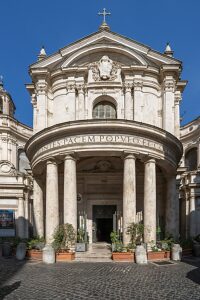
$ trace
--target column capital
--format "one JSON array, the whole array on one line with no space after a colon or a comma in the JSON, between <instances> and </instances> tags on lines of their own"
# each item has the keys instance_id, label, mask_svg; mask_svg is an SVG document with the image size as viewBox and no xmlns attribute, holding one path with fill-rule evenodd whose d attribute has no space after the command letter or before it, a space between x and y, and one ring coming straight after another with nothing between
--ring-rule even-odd
<instances>
[{"instance_id":1,"label":"column capital","mask_svg":"<svg viewBox=\"0 0 200 300\"><path fill-rule=\"evenodd\" d=\"M67 82L66 86L67 92L68 93L75 93L76 86L75 82Z\"/></svg>"},{"instance_id":2,"label":"column capital","mask_svg":"<svg viewBox=\"0 0 200 300\"><path fill-rule=\"evenodd\" d=\"M175 86L175 82L173 78L165 78L163 82L163 87L165 92L174 92Z\"/></svg>"},{"instance_id":3,"label":"column capital","mask_svg":"<svg viewBox=\"0 0 200 300\"><path fill-rule=\"evenodd\" d=\"M144 160L144 164L151 163L157 164L156 163L156 159L154 158L147 158Z\"/></svg>"},{"instance_id":4,"label":"column capital","mask_svg":"<svg viewBox=\"0 0 200 300\"><path fill-rule=\"evenodd\" d=\"M132 159L136 160L136 157L134 153L124 153L123 158L124 160L128 159Z\"/></svg>"},{"instance_id":5,"label":"column capital","mask_svg":"<svg viewBox=\"0 0 200 300\"><path fill-rule=\"evenodd\" d=\"M78 159L76 158L74 153L69 153L65 155L64 160L66 161L67 160L71 160L75 161Z\"/></svg>"},{"instance_id":6,"label":"column capital","mask_svg":"<svg viewBox=\"0 0 200 300\"><path fill-rule=\"evenodd\" d=\"M46 165L52 164L57 165L57 162L55 158L50 158L46 161Z\"/></svg>"},{"instance_id":7,"label":"column capital","mask_svg":"<svg viewBox=\"0 0 200 300\"><path fill-rule=\"evenodd\" d=\"M181 103L182 97L181 92L180 91L176 91L175 94L175 105L179 105L180 101Z\"/></svg>"},{"instance_id":8,"label":"column capital","mask_svg":"<svg viewBox=\"0 0 200 300\"><path fill-rule=\"evenodd\" d=\"M143 81L139 79L134 79L133 83L134 91L141 91L143 86Z\"/></svg>"},{"instance_id":9,"label":"column capital","mask_svg":"<svg viewBox=\"0 0 200 300\"><path fill-rule=\"evenodd\" d=\"M127 92L131 93L133 85L132 82L124 82L123 86L124 88L124 92L127 93Z\"/></svg>"},{"instance_id":10,"label":"column capital","mask_svg":"<svg viewBox=\"0 0 200 300\"><path fill-rule=\"evenodd\" d=\"M80 84L76 84L76 89L77 87L78 94L85 94L85 87L84 83Z\"/></svg>"}]
</instances>

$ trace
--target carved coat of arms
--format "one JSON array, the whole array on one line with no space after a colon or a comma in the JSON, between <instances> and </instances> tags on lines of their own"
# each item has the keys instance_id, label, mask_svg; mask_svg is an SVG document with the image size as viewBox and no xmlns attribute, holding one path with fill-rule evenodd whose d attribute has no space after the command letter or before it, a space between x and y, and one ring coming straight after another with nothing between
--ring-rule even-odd
<instances>
[{"instance_id":1,"label":"carved coat of arms","mask_svg":"<svg viewBox=\"0 0 200 300\"><path fill-rule=\"evenodd\" d=\"M92 70L92 76L94 81L107 80L114 80L117 78L120 71L120 65L116 62L114 62L106 55L102 57L99 62L97 62L90 64L89 68Z\"/></svg>"}]
</instances>

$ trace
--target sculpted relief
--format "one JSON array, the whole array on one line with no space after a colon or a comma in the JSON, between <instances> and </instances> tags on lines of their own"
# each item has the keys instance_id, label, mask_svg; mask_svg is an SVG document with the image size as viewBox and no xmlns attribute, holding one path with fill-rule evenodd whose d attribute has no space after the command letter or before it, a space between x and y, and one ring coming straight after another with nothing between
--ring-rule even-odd
<instances>
[{"instance_id":1,"label":"sculpted relief","mask_svg":"<svg viewBox=\"0 0 200 300\"><path fill-rule=\"evenodd\" d=\"M117 62L112 61L108 56L104 55L100 60L99 62L96 62L89 65L89 71L93 72L92 73L90 77L95 81L104 81L108 80L113 81L117 79L120 79L120 75L121 71L120 66Z\"/></svg>"}]
</instances>

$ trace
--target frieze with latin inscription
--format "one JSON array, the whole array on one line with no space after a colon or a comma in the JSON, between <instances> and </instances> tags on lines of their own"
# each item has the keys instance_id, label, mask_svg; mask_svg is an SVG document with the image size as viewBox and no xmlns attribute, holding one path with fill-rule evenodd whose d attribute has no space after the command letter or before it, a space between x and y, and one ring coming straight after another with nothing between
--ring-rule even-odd
<instances>
[{"instance_id":1,"label":"frieze with latin inscription","mask_svg":"<svg viewBox=\"0 0 200 300\"><path fill-rule=\"evenodd\" d=\"M130 135L116 135L104 134L102 135L82 135L70 136L60 139L53 141L52 142L45 145L40 149L37 151L36 155L42 153L51 149L59 148L60 147L69 145L69 146L73 145L88 144L121 144L140 145L146 147L152 148L156 149L160 151L164 151L163 146L163 145L157 142L155 142L151 140L139 137Z\"/></svg>"}]
</instances>

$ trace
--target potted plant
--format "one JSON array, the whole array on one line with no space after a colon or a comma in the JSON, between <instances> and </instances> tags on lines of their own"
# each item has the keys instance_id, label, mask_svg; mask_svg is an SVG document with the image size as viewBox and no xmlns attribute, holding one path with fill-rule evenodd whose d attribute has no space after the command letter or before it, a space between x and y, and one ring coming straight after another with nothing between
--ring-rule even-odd
<instances>
[{"instance_id":1,"label":"potted plant","mask_svg":"<svg viewBox=\"0 0 200 300\"><path fill-rule=\"evenodd\" d=\"M79 227L77 236L76 251L79 252L83 252L87 251L87 239L88 239L86 230L84 228L80 228Z\"/></svg>"},{"instance_id":2,"label":"potted plant","mask_svg":"<svg viewBox=\"0 0 200 300\"><path fill-rule=\"evenodd\" d=\"M27 246L26 257L29 259L38 260L42 260L42 249L43 249L45 245L45 241L43 237L35 237L27 242Z\"/></svg>"},{"instance_id":3,"label":"potted plant","mask_svg":"<svg viewBox=\"0 0 200 300\"><path fill-rule=\"evenodd\" d=\"M193 240L193 250L194 256L199 257L200 257L200 234L198 234Z\"/></svg>"},{"instance_id":4,"label":"potted plant","mask_svg":"<svg viewBox=\"0 0 200 300\"><path fill-rule=\"evenodd\" d=\"M59 225L55 230L53 237L54 239L52 245L55 250L56 254L56 261L67 261L74 260L75 258L75 250L74 252L75 247L76 235L75 231L72 225L72 224L67 223L65 224Z\"/></svg>"},{"instance_id":5,"label":"potted plant","mask_svg":"<svg viewBox=\"0 0 200 300\"><path fill-rule=\"evenodd\" d=\"M151 249L152 250L147 252L147 256L148 260L165 260L170 259L170 254L171 246L173 242L173 239L171 238L167 238L167 239L160 241L159 240L156 244L154 241L151 241L150 247Z\"/></svg>"},{"instance_id":6,"label":"potted plant","mask_svg":"<svg viewBox=\"0 0 200 300\"><path fill-rule=\"evenodd\" d=\"M124 246L121 240L120 235L120 234L115 231L112 231L110 237L111 237L112 247L112 259L115 261L134 261L134 253L131 248L129 244L129 246Z\"/></svg>"}]
</instances>

